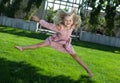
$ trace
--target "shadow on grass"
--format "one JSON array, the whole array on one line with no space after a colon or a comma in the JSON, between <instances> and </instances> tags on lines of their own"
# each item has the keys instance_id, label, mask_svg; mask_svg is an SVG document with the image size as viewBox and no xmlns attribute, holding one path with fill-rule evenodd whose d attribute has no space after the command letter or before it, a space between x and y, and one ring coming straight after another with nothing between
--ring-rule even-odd
<instances>
[{"instance_id":1,"label":"shadow on grass","mask_svg":"<svg viewBox=\"0 0 120 83\"><path fill-rule=\"evenodd\" d=\"M2 32L16 35L30 37L31 38L35 38L39 39L44 40L49 36L51 35L46 35L48 34L37 32L39 33L35 32L32 32L19 29L6 27L0 27L0 32ZM81 41L79 40L73 39L72 44L78 46L79 46L87 48L96 49L104 51L107 51L115 53L120 54L120 48L114 47L103 45L93 43Z\"/></svg>"},{"instance_id":2,"label":"shadow on grass","mask_svg":"<svg viewBox=\"0 0 120 83\"><path fill-rule=\"evenodd\" d=\"M35 32L31 32L29 31L16 28L6 27L0 27L0 32L7 33L20 36L34 38L44 40L45 39L50 35L46 35L48 34L37 32L39 33Z\"/></svg>"},{"instance_id":3,"label":"shadow on grass","mask_svg":"<svg viewBox=\"0 0 120 83\"><path fill-rule=\"evenodd\" d=\"M74 45L83 47L93 49L104 51L112 52L113 53L120 54L120 48L116 47L109 46L100 44L92 43L84 41L75 40L71 43Z\"/></svg>"},{"instance_id":4,"label":"shadow on grass","mask_svg":"<svg viewBox=\"0 0 120 83\"><path fill-rule=\"evenodd\" d=\"M70 79L70 77L68 77L61 75L53 77L51 76L43 75L37 72L40 71L45 71L36 67L32 66L31 65L24 62L16 62L10 61L4 58L0 58L0 83L95 83L95 82L91 80L88 76L84 76L84 75L82 76L77 80Z\"/></svg>"}]
</instances>

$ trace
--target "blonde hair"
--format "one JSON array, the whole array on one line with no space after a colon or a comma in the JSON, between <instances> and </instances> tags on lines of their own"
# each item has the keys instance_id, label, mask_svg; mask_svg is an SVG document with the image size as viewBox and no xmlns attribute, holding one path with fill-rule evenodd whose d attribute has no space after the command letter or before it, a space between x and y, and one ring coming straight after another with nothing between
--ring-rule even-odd
<instances>
[{"instance_id":1,"label":"blonde hair","mask_svg":"<svg viewBox=\"0 0 120 83\"><path fill-rule=\"evenodd\" d=\"M73 14L73 24L75 25L75 29L79 28L81 24L81 19L80 15L77 15L75 10L74 12L74 10L69 13L65 11L60 9L60 10L57 11L53 18L53 22L56 24L63 24L64 20L65 17L69 15L69 16Z\"/></svg>"}]
</instances>

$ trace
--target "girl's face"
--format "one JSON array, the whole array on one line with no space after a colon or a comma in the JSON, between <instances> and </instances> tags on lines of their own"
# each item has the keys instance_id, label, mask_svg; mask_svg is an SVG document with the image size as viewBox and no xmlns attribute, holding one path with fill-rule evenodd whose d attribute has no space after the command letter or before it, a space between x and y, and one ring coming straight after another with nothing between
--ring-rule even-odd
<instances>
[{"instance_id":1,"label":"girl's face","mask_svg":"<svg viewBox=\"0 0 120 83\"><path fill-rule=\"evenodd\" d=\"M73 17L71 16L66 16L64 20L64 23L65 27L71 27L73 24Z\"/></svg>"}]
</instances>

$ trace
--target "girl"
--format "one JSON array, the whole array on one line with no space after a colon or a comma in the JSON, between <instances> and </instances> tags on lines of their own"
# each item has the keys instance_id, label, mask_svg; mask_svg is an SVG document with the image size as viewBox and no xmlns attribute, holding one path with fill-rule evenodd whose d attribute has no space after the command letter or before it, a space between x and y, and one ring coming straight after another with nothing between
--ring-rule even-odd
<instances>
[{"instance_id":1,"label":"girl","mask_svg":"<svg viewBox=\"0 0 120 83\"><path fill-rule=\"evenodd\" d=\"M40 25L51 30L55 31L56 33L49 37L43 42L40 42L40 43L28 46L15 46L18 50L22 51L24 50L38 48L48 46L50 46L54 48L59 51L66 53L68 53L83 67L88 73L92 78L93 74L92 73L85 64L80 59L75 52L71 44L71 40L70 36L71 36L73 30L78 28L79 26L80 28L81 20L81 19L79 15L77 15L75 9L73 11L69 13L62 10L59 10L56 14L53 19L54 20L54 24L50 23L49 23L44 20L39 19L37 16L33 16L33 20L36 22L40 23Z\"/></svg>"}]
</instances>

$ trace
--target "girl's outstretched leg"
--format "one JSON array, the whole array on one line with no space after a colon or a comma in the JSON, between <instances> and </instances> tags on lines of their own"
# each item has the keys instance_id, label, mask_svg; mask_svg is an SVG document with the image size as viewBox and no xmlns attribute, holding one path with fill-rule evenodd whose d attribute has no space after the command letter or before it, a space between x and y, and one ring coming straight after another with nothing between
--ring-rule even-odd
<instances>
[{"instance_id":1,"label":"girl's outstretched leg","mask_svg":"<svg viewBox=\"0 0 120 83\"><path fill-rule=\"evenodd\" d=\"M16 46L14 47L21 51L29 49L33 49L42 47L47 46L48 46L48 44L44 42L42 42L40 43L28 46Z\"/></svg>"},{"instance_id":2,"label":"girl's outstretched leg","mask_svg":"<svg viewBox=\"0 0 120 83\"><path fill-rule=\"evenodd\" d=\"M84 63L81 59L80 61L80 58L75 54L71 54L72 57L84 68L92 78L94 76L92 72L90 70Z\"/></svg>"}]
</instances>

